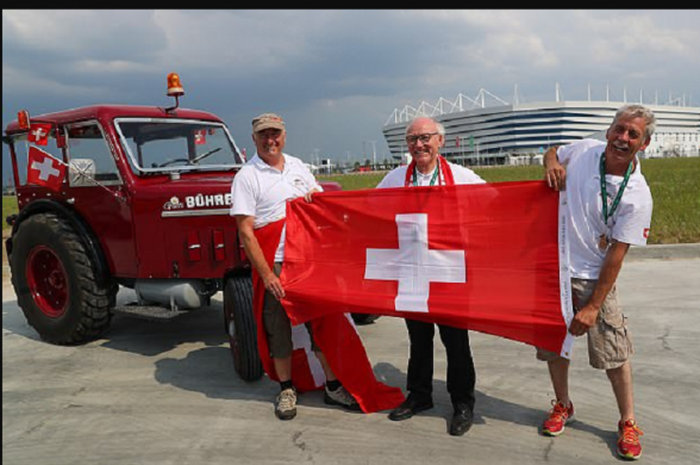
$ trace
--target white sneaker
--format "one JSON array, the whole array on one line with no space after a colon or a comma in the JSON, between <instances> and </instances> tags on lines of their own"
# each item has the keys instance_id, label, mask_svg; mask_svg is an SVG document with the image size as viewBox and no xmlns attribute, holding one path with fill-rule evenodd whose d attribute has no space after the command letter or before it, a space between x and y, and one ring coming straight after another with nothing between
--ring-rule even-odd
<instances>
[{"instance_id":1,"label":"white sneaker","mask_svg":"<svg viewBox=\"0 0 700 465\"><path fill-rule=\"evenodd\" d=\"M348 410L355 411L360 411L361 407L352 395L342 386L332 392L326 385L325 389L324 402L330 405L338 405Z\"/></svg>"},{"instance_id":2,"label":"white sneaker","mask_svg":"<svg viewBox=\"0 0 700 465\"><path fill-rule=\"evenodd\" d=\"M296 415L296 409L297 395L295 389L289 388L282 391L279 395L276 400L275 413L278 418L282 420L288 420L293 419Z\"/></svg>"}]
</instances>

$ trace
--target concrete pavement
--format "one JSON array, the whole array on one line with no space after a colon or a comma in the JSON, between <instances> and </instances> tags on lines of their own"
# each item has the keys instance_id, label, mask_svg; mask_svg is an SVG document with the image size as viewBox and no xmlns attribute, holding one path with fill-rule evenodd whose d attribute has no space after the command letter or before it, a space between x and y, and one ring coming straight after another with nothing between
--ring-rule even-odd
<instances>
[{"instance_id":1,"label":"concrete pavement","mask_svg":"<svg viewBox=\"0 0 700 465\"><path fill-rule=\"evenodd\" d=\"M445 386L445 358L441 344L436 341L435 408L404 422L389 422L385 412L363 415L325 406L320 393L301 395L297 418L286 423L275 419L272 409L278 386L265 378L252 384L241 381L234 372L223 329L221 302L170 323L149 322L117 315L107 336L82 347L57 347L40 341L17 305L7 279L3 279L3 460L5 464L213 464L281 463L355 464L458 463L463 464L620 463L615 454L617 409L606 374L588 367L584 340L576 342L571 370L571 391L578 417L559 438L542 437L538 431L553 396L545 364L535 361L533 347L472 331L472 347L477 367L476 425L462 438L446 434L451 410ZM700 343L700 258L682 254L671 259L652 259L634 252L625 263L619 281L619 293L634 339L636 354L633 359L637 416L644 433L642 464L700 464ZM382 317L373 324L359 328L378 377L391 385L404 387L407 356L407 334L402 320Z\"/></svg>"}]
</instances>

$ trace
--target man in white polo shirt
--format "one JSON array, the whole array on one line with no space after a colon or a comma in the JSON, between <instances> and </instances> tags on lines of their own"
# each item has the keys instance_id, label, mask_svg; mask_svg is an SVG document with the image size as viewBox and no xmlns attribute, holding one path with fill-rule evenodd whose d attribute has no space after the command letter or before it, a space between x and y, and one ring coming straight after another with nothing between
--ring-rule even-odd
<instances>
[{"instance_id":1,"label":"man in white polo shirt","mask_svg":"<svg viewBox=\"0 0 700 465\"><path fill-rule=\"evenodd\" d=\"M285 232L283 228L274 256L274 267L269 265L254 231L286 218L286 201L304 196L307 201L311 201L311 195L322 190L313 175L300 159L283 153L286 140L285 122L277 114L265 113L253 119L253 140L258 151L235 176L232 186L233 203L230 214L236 218L240 237L247 255L264 284L265 294L262 309L262 320L267 338L267 344L282 391L277 399L275 413L282 420L292 419L296 414L296 390L292 381L292 354L293 348L291 323L280 301L285 295L279 276L284 255ZM323 368L326 379L325 403L339 405L350 410L360 410L358 403L345 389L330 369L324 355L312 341L312 347Z\"/></svg>"},{"instance_id":2,"label":"man in white polo shirt","mask_svg":"<svg viewBox=\"0 0 700 465\"><path fill-rule=\"evenodd\" d=\"M652 216L652 198L636 154L648 146L655 128L655 117L649 109L640 105L626 105L619 109L606 133L607 143L588 139L548 150L544 158L547 183L555 190L566 190L571 277L575 308L575 316L568 330L575 336L588 335L589 362L594 368L606 370L616 398L621 418L618 424L617 452L622 458L637 459L642 455L639 437L642 433L635 421L630 356L633 352L625 318L617 301L615 283L630 245L646 245ZM537 358L547 361L556 399L543 426L543 434L556 437L564 431L566 423L573 420L574 410L568 391L568 375L569 361L554 353L538 350Z\"/></svg>"}]
</instances>

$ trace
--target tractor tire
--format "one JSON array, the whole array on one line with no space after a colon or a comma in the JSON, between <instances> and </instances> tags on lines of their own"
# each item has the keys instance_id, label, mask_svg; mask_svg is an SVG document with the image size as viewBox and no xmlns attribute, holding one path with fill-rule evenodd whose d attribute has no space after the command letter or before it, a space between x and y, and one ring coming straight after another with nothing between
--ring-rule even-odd
<instances>
[{"instance_id":1,"label":"tractor tire","mask_svg":"<svg viewBox=\"0 0 700 465\"><path fill-rule=\"evenodd\" d=\"M372 314L352 313L351 315L356 325L367 325L372 323L382 315Z\"/></svg>"},{"instance_id":2,"label":"tractor tire","mask_svg":"<svg viewBox=\"0 0 700 465\"><path fill-rule=\"evenodd\" d=\"M255 381L261 378L263 374L263 367L259 356L257 344L257 327L253 307L252 277L247 276L243 277L232 277L227 279L224 286L224 319L235 370L244 381Z\"/></svg>"},{"instance_id":3,"label":"tractor tire","mask_svg":"<svg viewBox=\"0 0 700 465\"><path fill-rule=\"evenodd\" d=\"M98 338L108 329L111 321L110 309L114 306L118 287L114 284L100 285L95 272L95 267L81 238L67 221L52 213L40 213L32 216L21 223L12 238L13 244L10 260L12 279L18 302L28 322L38 333L41 339L54 344L65 345L81 344Z\"/></svg>"}]
</instances>

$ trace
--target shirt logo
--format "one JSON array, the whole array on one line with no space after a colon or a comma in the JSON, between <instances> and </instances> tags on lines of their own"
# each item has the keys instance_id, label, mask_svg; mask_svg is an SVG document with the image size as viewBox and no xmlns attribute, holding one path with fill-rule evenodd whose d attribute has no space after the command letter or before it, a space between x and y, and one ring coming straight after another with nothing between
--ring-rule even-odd
<instances>
[{"instance_id":1,"label":"shirt logo","mask_svg":"<svg viewBox=\"0 0 700 465\"><path fill-rule=\"evenodd\" d=\"M294 188L300 190L298 191L306 192L307 189L307 185L303 178L295 178L292 180L292 184Z\"/></svg>"}]
</instances>

